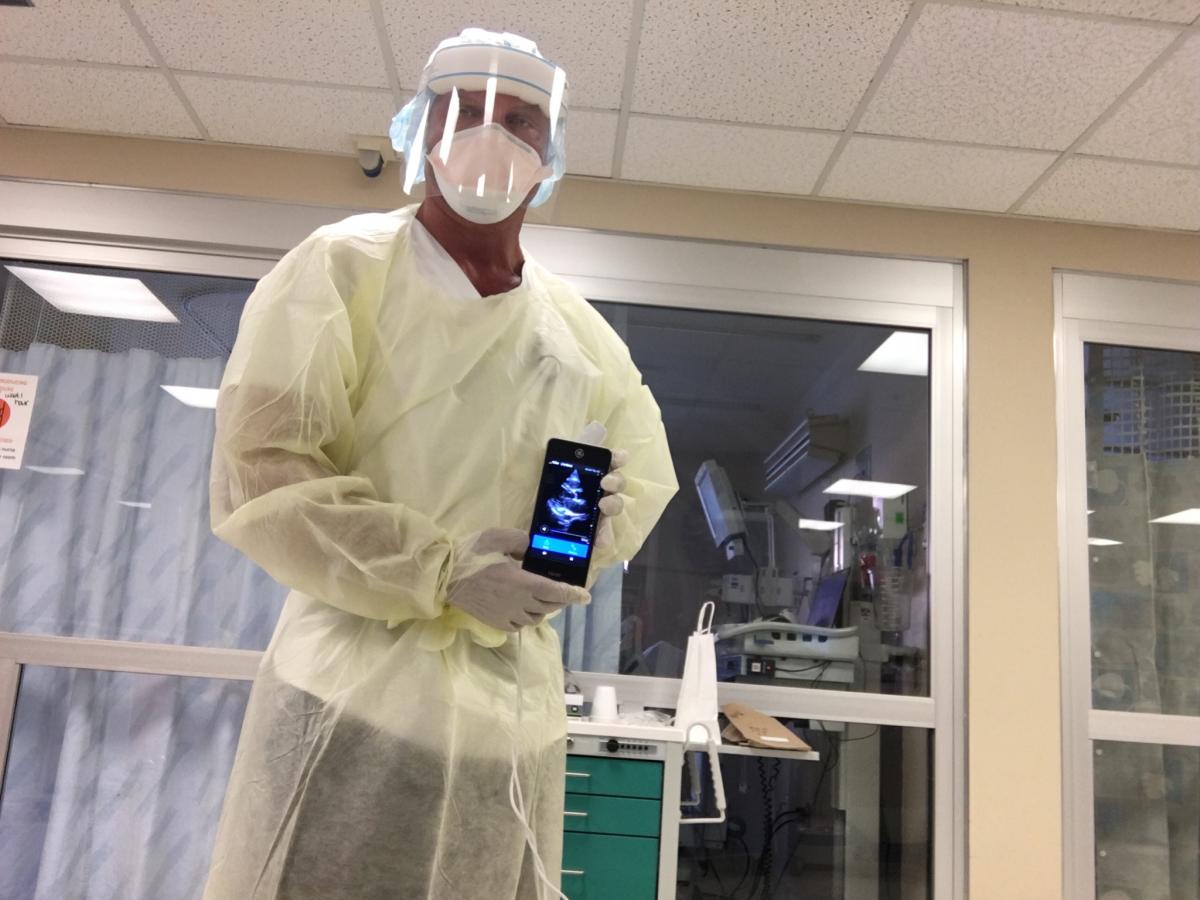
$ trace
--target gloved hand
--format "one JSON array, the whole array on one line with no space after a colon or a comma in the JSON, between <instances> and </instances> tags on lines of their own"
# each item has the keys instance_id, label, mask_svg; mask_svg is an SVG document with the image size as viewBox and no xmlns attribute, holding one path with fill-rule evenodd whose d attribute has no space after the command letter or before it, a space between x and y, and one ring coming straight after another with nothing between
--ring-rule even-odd
<instances>
[{"instance_id":1,"label":"gloved hand","mask_svg":"<svg viewBox=\"0 0 1200 900\"><path fill-rule=\"evenodd\" d=\"M555 581L521 569L521 558L528 545L528 533L515 529L496 528L485 530L466 542L458 554L449 581L447 601L488 625L503 631L514 632L525 626L538 624L549 614L569 604L584 605L590 602L590 593L583 588Z\"/></svg>"},{"instance_id":2,"label":"gloved hand","mask_svg":"<svg viewBox=\"0 0 1200 900\"><path fill-rule=\"evenodd\" d=\"M629 454L625 450L613 449L610 470L601 482L601 487L607 494L598 502L601 515L596 537L596 550L603 550L612 546L614 542L612 519L620 514L624 507L623 492L626 486L626 479L618 470L628 462Z\"/></svg>"}]
</instances>

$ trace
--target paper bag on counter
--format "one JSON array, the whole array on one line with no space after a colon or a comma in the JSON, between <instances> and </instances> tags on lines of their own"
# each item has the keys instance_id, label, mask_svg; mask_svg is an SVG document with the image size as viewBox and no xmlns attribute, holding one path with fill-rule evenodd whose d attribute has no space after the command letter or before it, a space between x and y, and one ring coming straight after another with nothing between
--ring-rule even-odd
<instances>
[{"instance_id":1,"label":"paper bag on counter","mask_svg":"<svg viewBox=\"0 0 1200 900\"><path fill-rule=\"evenodd\" d=\"M811 751L811 747L774 718L740 703L729 703L722 706L721 711L729 718L729 727L735 730L750 746L767 749L787 750L803 752Z\"/></svg>"}]
</instances>

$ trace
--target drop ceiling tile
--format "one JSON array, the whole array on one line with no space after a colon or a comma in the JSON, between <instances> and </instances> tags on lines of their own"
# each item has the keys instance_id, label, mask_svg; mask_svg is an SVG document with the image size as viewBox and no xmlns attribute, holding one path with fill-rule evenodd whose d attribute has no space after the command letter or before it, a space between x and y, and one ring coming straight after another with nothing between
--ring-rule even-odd
<instances>
[{"instance_id":1,"label":"drop ceiling tile","mask_svg":"<svg viewBox=\"0 0 1200 900\"><path fill-rule=\"evenodd\" d=\"M569 112L566 129L567 171L572 174L606 177L611 177L618 119L617 113L575 110Z\"/></svg>"},{"instance_id":2,"label":"drop ceiling tile","mask_svg":"<svg viewBox=\"0 0 1200 900\"><path fill-rule=\"evenodd\" d=\"M401 0L383 0L384 15L396 60L400 82L407 89L414 89L429 55L441 40L458 34L466 25L515 33L535 41L544 56L566 69L570 90L569 105L605 109L619 108L633 11L633 0L615 0L603 3L565 3L558 0L494 0L483 5L474 0L444 0L437 4L415 4Z\"/></svg>"},{"instance_id":3,"label":"drop ceiling tile","mask_svg":"<svg viewBox=\"0 0 1200 900\"><path fill-rule=\"evenodd\" d=\"M884 78L858 128L865 132L1040 149L1064 149L1086 129L1175 37L1170 29L1154 26L1041 15L1020 10L927 5Z\"/></svg>"},{"instance_id":4,"label":"drop ceiling tile","mask_svg":"<svg viewBox=\"0 0 1200 900\"><path fill-rule=\"evenodd\" d=\"M1018 209L1019 213L1115 224L1200 230L1200 171L1087 158L1070 158Z\"/></svg>"},{"instance_id":5,"label":"drop ceiling tile","mask_svg":"<svg viewBox=\"0 0 1200 900\"><path fill-rule=\"evenodd\" d=\"M170 68L369 86L388 86L388 82L378 36L367 4L328 0L207 0L201 3L181 3L176 0L132 0L134 7Z\"/></svg>"},{"instance_id":6,"label":"drop ceiling tile","mask_svg":"<svg viewBox=\"0 0 1200 900\"><path fill-rule=\"evenodd\" d=\"M756 0L681 3L676 0L647 0L638 57L633 108L636 112L751 123L834 129L844 129L908 11L909 0L807 0L803 3Z\"/></svg>"},{"instance_id":7,"label":"drop ceiling tile","mask_svg":"<svg viewBox=\"0 0 1200 900\"><path fill-rule=\"evenodd\" d=\"M1079 12L1182 23L1190 22L1200 15L1200 0L994 0L1009 5Z\"/></svg>"},{"instance_id":8,"label":"drop ceiling tile","mask_svg":"<svg viewBox=\"0 0 1200 900\"><path fill-rule=\"evenodd\" d=\"M234 78L181 75L179 83L214 140L220 141L351 154L355 149L352 136L359 134L385 136L395 108L390 91L294 85L241 80Z\"/></svg>"},{"instance_id":9,"label":"drop ceiling tile","mask_svg":"<svg viewBox=\"0 0 1200 900\"><path fill-rule=\"evenodd\" d=\"M1176 51L1079 149L1084 153L1200 165L1200 35L1195 35Z\"/></svg>"},{"instance_id":10,"label":"drop ceiling tile","mask_svg":"<svg viewBox=\"0 0 1200 900\"><path fill-rule=\"evenodd\" d=\"M33 8L0 7L0 54L19 55L56 59L152 66L154 61L139 35L119 4L106 0L38 0Z\"/></svg>"},{"instance_id":11,"label":"drop ceiling tile","mask_svg":"<svg viewBox=\"0 0 1200 900\"><path fill-rule=\"evenodd\" d=\"M821 192L825 196L920 206L930 206L1002 212L1008 209L1046 168L1058 157L1051 152L940 145L917 141L857 135L847 143Z\"/></svg>"},{"instance_id":12,"label":"drop ceiling tile","mask_svg":"<svg viewBox=\"0 0 1200 900\"><path fill-rule=\"evenodd\" d=\"M11 124L30 125L128 134L199 138L193 123L163 74L156 70L114 69L0 61L0 115Z\"/></svg>"},{"instance_id":13,"label":"drop ceiling tile","mask_svg":"<svg viewBox=\"0 0 1200 900\"><path fill-rule=\"evenodd\" d=\"M809 194L838 140L838 135L801 132L714 123L689 122L636 116L629 120L621 177L635 180L716 188L796 194Z\"/></svg>"}]
</instances>

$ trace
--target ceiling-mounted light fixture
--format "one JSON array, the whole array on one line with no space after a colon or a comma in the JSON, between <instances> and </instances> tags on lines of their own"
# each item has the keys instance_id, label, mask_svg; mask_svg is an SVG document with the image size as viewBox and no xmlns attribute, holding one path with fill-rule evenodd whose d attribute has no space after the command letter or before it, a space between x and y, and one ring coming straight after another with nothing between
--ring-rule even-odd
<instances>
[{"instance_id":1,"label":"ceiling-mounted light fixture","mask_svg":"<svg viewBox=\"0 0 1200 900\"><path fill-rule=\"evenodd\" d=\"M215 409L219 391L215 389L201 388L188 386L160 385L163 390L182 403L190 407Z\"/></svg>"},{"instance_id":2,"label":"ceiling-mounted light fixture","mask_svg":"<svg viewBox=\"0 0 1200 900\"><path fill-rule=\"evenodd\" d=\"M1124 542L1104 538L1088 537L1088 545L1097 547L1122 545Z\"/></svg>"},{"instance_id":3,"label":"ceiling-mounted light fixture","mask_svg":"<svg viewBox=\"0 0 1200 900\"><path fill-rule=\"evenodd\" d=\"M903 484L850 479L840 479L825 489L824 494L844 495L888 499L895 499L905 495L916 489L916 486Z\"/></svg>"},{"instance_id":4,"label":"ceiling-mounted light fixture","mask_svg":"<svg viewBox=\"0 0 1200 900\"><path fill-rule=\"evenodd\" d=\"M859 371L877 373L928 377L929 368L929 337L927 333L919 332L895 331L859 366Z\"/></svg>"},{"instance_id":5,"label":"ceiling-mounted light fixture","mask_svg":"<svg viewBox=\"0 0 1200 900\"><path fill-rule=\"evenodd\" d=\"M99 317L166 323L178 323L178 319L139 279L6 265L6 269L54 307L66 313Z\"/></svg>"},{"instance_id":6,"label":"ceiling-mounted light fixture","mask_svg":"<svg viewBox=\"0 0 1200 900\"><path fill-rule=\"evenodd\" d=\"M1168 515L1150 520L1150 524L1168 524L1191 525L1200 525L1200 508L1190 508Z\"/></svg>"},{"instance_id":7,"label":"ceiling-mounted light fixture","mask_svg":"<svg viewBox=\"0 0 1200 900\"><path fill-rule=\"evenodd\" d=\"M85 474L84 470L72 467L61 467L30 465L24 467L29 470L40 474L60 476L81 476Z\"/></svg>"},{"instance_id":8,"label":"ceiling-mounted light fixture","mask_svg":"<svg viewBox=\"0 0 1200 900\"><path fill-rule=\"evenodd\" d=\"M799 530L819 531L824 532L833 531L844 527L844 523L824 520L817 520L801 518L798 524Z\"/></svg>"}]
</instances>

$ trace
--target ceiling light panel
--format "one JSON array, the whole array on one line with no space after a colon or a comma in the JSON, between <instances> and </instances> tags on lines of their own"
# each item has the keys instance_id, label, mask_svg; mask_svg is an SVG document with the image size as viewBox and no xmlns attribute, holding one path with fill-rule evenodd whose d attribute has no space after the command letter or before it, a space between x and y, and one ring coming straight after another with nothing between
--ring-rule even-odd
<instances>
[{"instance_id":1,"label":"ceiling light panel","mask_svg":"<svg viewBox=\"0 0 1200 900\"><path fill-rule=\"evenodd\" d=\"M177 319L139 279L14 266L4 267L54 307L66 313L90 316L177 324Z\"/></svg>"},{"instance_id":2,"label":"ceiling light panel","mask_svg":"<svg viewBox=\"0 0 1200 900\"><path fill-rule=\"evenodd\" d=\"M84 470L73 467L62 467L31 465L26 465L25 469L41 474L57 476L76 477L81 476L85 474Z\"/></svg>"},{"instance_id":3,"label":"ceiling light panel","mask_svg":"<svg viewBox=\"0 0 1200 900\"><path fill-rule=\"evenodd\" d=\"M1150 520L1152 524L1198 525L1200 525L1200 508L1189 508L1176 513Z\"/></svg>"},{"instance_id":4,"label":"ceiling light panel","mask_svg":"<svg viewBox=\"0 0 1200 900\"><path fill-rule=\"evenodd\" d=\"M850 479L841 479L832 484L824 490L825 494L857 496L886 499L895 499L905 495L916 489L916 486L903 484Z\"/></svg>"},{"instance_id":5,"label":"ceiling light panel","mask_svg":"<svg viewBox=\"0 0 1200 900\"><path fill-rule=\"evenodd\" d=\"M166 385L160 385L161 388L184 405L195 408L215 409L219 392L217 389L200 388L188 386Z\"/></svg>"},{"instance_id":6,"label":"ceiling light panel","mask_svg":"<svg viewBox=\"0 0 1200 900\"><path fill-rule=\"evenodd\" d=\"M803 530L825 532L834 531L844 527L844 523L822 520L816 520L800 518L798 525L799 529Z\"/></svg>"},{"instance_id":7,"label":"ceiling light panel","mask_svg":"<svg viewBox=\"0 0 1200 900\"><path fill-rule=\"evenodd\" d=\"M859 366L859 371L874 373L919 376L928 376L929 364L929 335L922 332L895 331Z\"/></svg>"}]
</instances>

